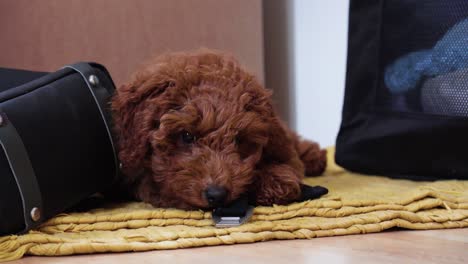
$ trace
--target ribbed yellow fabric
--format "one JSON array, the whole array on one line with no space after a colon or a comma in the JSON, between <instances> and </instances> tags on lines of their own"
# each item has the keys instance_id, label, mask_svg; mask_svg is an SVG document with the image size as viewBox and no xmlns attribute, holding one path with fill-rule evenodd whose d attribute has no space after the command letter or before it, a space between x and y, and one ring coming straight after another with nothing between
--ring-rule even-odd
<instances>
[{"instance_id":1,"label":"ribbed yellow fabric","mask_svg":"<svg viewBox=\"0 0 468 264\"><path fill-rule=\"evenodd\" d=\"M417 182L391 179L377 176L371 177L348 172L337 166L333 161L334 149L329 148L329 165L324 176L306 179L306 183L313 185L322 185L329 189L330 193L319 199L283 206L257 207L250 222L238 227L228 228L214 228L210 212L155 208L143 203L129 203L114 205L84 213L76 213L59 215L45 223L39 228L24 235L0 237L0 262L18 259L25 255L35 255L52 256L88 253L140 251L183 248L226 244L247 243L277 239L300 239L330 236L378 232L394 227L413 229L435 229L468 227L468 181L459 181L455 180L431 182Z\"/></svg>"}]
</instances>

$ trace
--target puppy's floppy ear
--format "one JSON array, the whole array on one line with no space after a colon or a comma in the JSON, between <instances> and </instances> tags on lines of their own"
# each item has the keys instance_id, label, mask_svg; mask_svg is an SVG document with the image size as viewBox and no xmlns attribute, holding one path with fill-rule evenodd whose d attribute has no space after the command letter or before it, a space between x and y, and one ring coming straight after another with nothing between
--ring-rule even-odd
<instances>
[{"instance_id":1,"label":"puppy's floppy ear","mask_svg":"<svg viewBox=\"0 0 468 264\"><path fill-rule=\"evenodd\" d=\"M275 112L272 103L272 92L264 88L258 84L250 87L253 88L240 97L243 101L245 111L252 111L265 118L269 126L266 132L268 139L267 145L263 149L263 156L266 161L273 162L286 162L291 159L292 156L297 155L293 148L293 143L289 134L289 130L287 128L279 118Z\"/></svg>"},{"instance_id":2,"label":"puppy's floppy ear","mask_svg":"<svg viewBox=\"0 0 468 264\"><path fill-rule=\"evenodd\" d=\"M298 160L298 156L294 148L293 141L289 132L287 128L283 122L276 116L271 117L268 139L268 142L263 151L265 158L272 162L280 162L280 163L293 161Z\"/></svg>"},{"instance_id":3,"label":"puppy's floppy ear","mask_svg":"<svg viewBox=\"0 0 468 264\"><path fill-rule=\"evenodd\" d=\"M264 157L275 162L286 162L290 156L293 155L292 146L293 146L288 130L276 113L272 104L272 92L258 85L253 91L249 93L248 101L245 105L245 109L248 111L254 111L260 116L264 117L269 125L267 132L268 141L267 145L263 148Z\"/></svg>"},{"instance_id":4,"label":"puppy's floppy ear","mask_svg":"<svg viewBox=\"0 0 468 264\"><path fill-rule=\"evenodd\" d=\"M157 83L149 81L143 82L133 81L135 82L123 85L118 89L112 100L112 107L115 131L118 139L119 157L122 164L122 172L132 180L136 179L144 171L144 162L151 150L149 142L151 131L159 126L158 122L155 118L155 114L158 110L158 104L152 100L159 96L169 87L175 84L172 82L161 82Z\"/></svg>"}]
</instances>

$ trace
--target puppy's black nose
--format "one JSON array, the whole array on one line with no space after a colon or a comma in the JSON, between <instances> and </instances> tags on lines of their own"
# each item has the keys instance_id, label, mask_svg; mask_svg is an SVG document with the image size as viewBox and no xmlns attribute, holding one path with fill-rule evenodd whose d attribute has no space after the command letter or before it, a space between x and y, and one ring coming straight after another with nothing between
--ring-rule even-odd
<instances>
[{"instance_id":1,"label":"puppy's black nose","mask_svg":"<svg viewBox=\"0 0 468 264\"><path fill-rule=\"evenodd\" d=\"M208 203L211 207L214 207L222 205L226 199L227 195L227 190L224 188L217 186L210 186L206 188L205 192L205 196Z\"/></svg>"}]
</instances>

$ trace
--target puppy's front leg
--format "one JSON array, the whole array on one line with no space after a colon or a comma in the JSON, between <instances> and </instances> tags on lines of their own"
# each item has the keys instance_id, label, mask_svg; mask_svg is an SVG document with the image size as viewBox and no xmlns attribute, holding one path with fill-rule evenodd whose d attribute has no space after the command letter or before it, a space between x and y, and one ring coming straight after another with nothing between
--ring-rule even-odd
<instances>
[{"instance_id":1,"label":"puppy's front leg","mask_svg":"<svg viewBox=\"0 0 468 264\"><path fill-rule=\"evenodd\" d=\"M304 165L305 169L305 176L315 176L322 175L326 168L327 164L327 152L325 149L321 149L318 143L303 139L296 133L290 130L289 131L290 136L294 143L294 145L299 156Z\"/></svg>"},{"instance_id":2,"label":"puppy's front leg","mask_svg":"<svg viewBox=\"0 0 468 264\"><path fill-rule=\"evenodd\" d=\"M301 190L300 185L304 174L299 170L288 164L268 164L257 172L254 191L257 205L271 206L273 204L287 204L295 201L299 199L301 195Z\"/></svg>"}]
</instances>

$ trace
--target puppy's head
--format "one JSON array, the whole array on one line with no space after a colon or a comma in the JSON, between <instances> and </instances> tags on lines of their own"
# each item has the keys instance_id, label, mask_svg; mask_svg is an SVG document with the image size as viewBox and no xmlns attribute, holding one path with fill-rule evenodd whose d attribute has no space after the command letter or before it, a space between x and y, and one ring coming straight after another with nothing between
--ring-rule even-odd
<instances>
[{"instance_id":1,"label":"puppy's head","mask_svg":"<svg viewBox=\"0 0 468 264\"><path fill-rule=\"evenodd\" d=\"M208 208L222 205L234 200L247 191L254 181L256 168L264 153L264 148L270 139L271 125L276 122L270 101L270 92L262 87L254 77L243 70L233 58L225 54L209 51L199 51L194 53L174 53L157 58L142 69L136 72L129 83L119 88L112 104L119 144L119 157L122 163L125 180L129 186L134 186L134 194L140 199L156 206L186 208Z\"/></svg>"}]
</instances>

